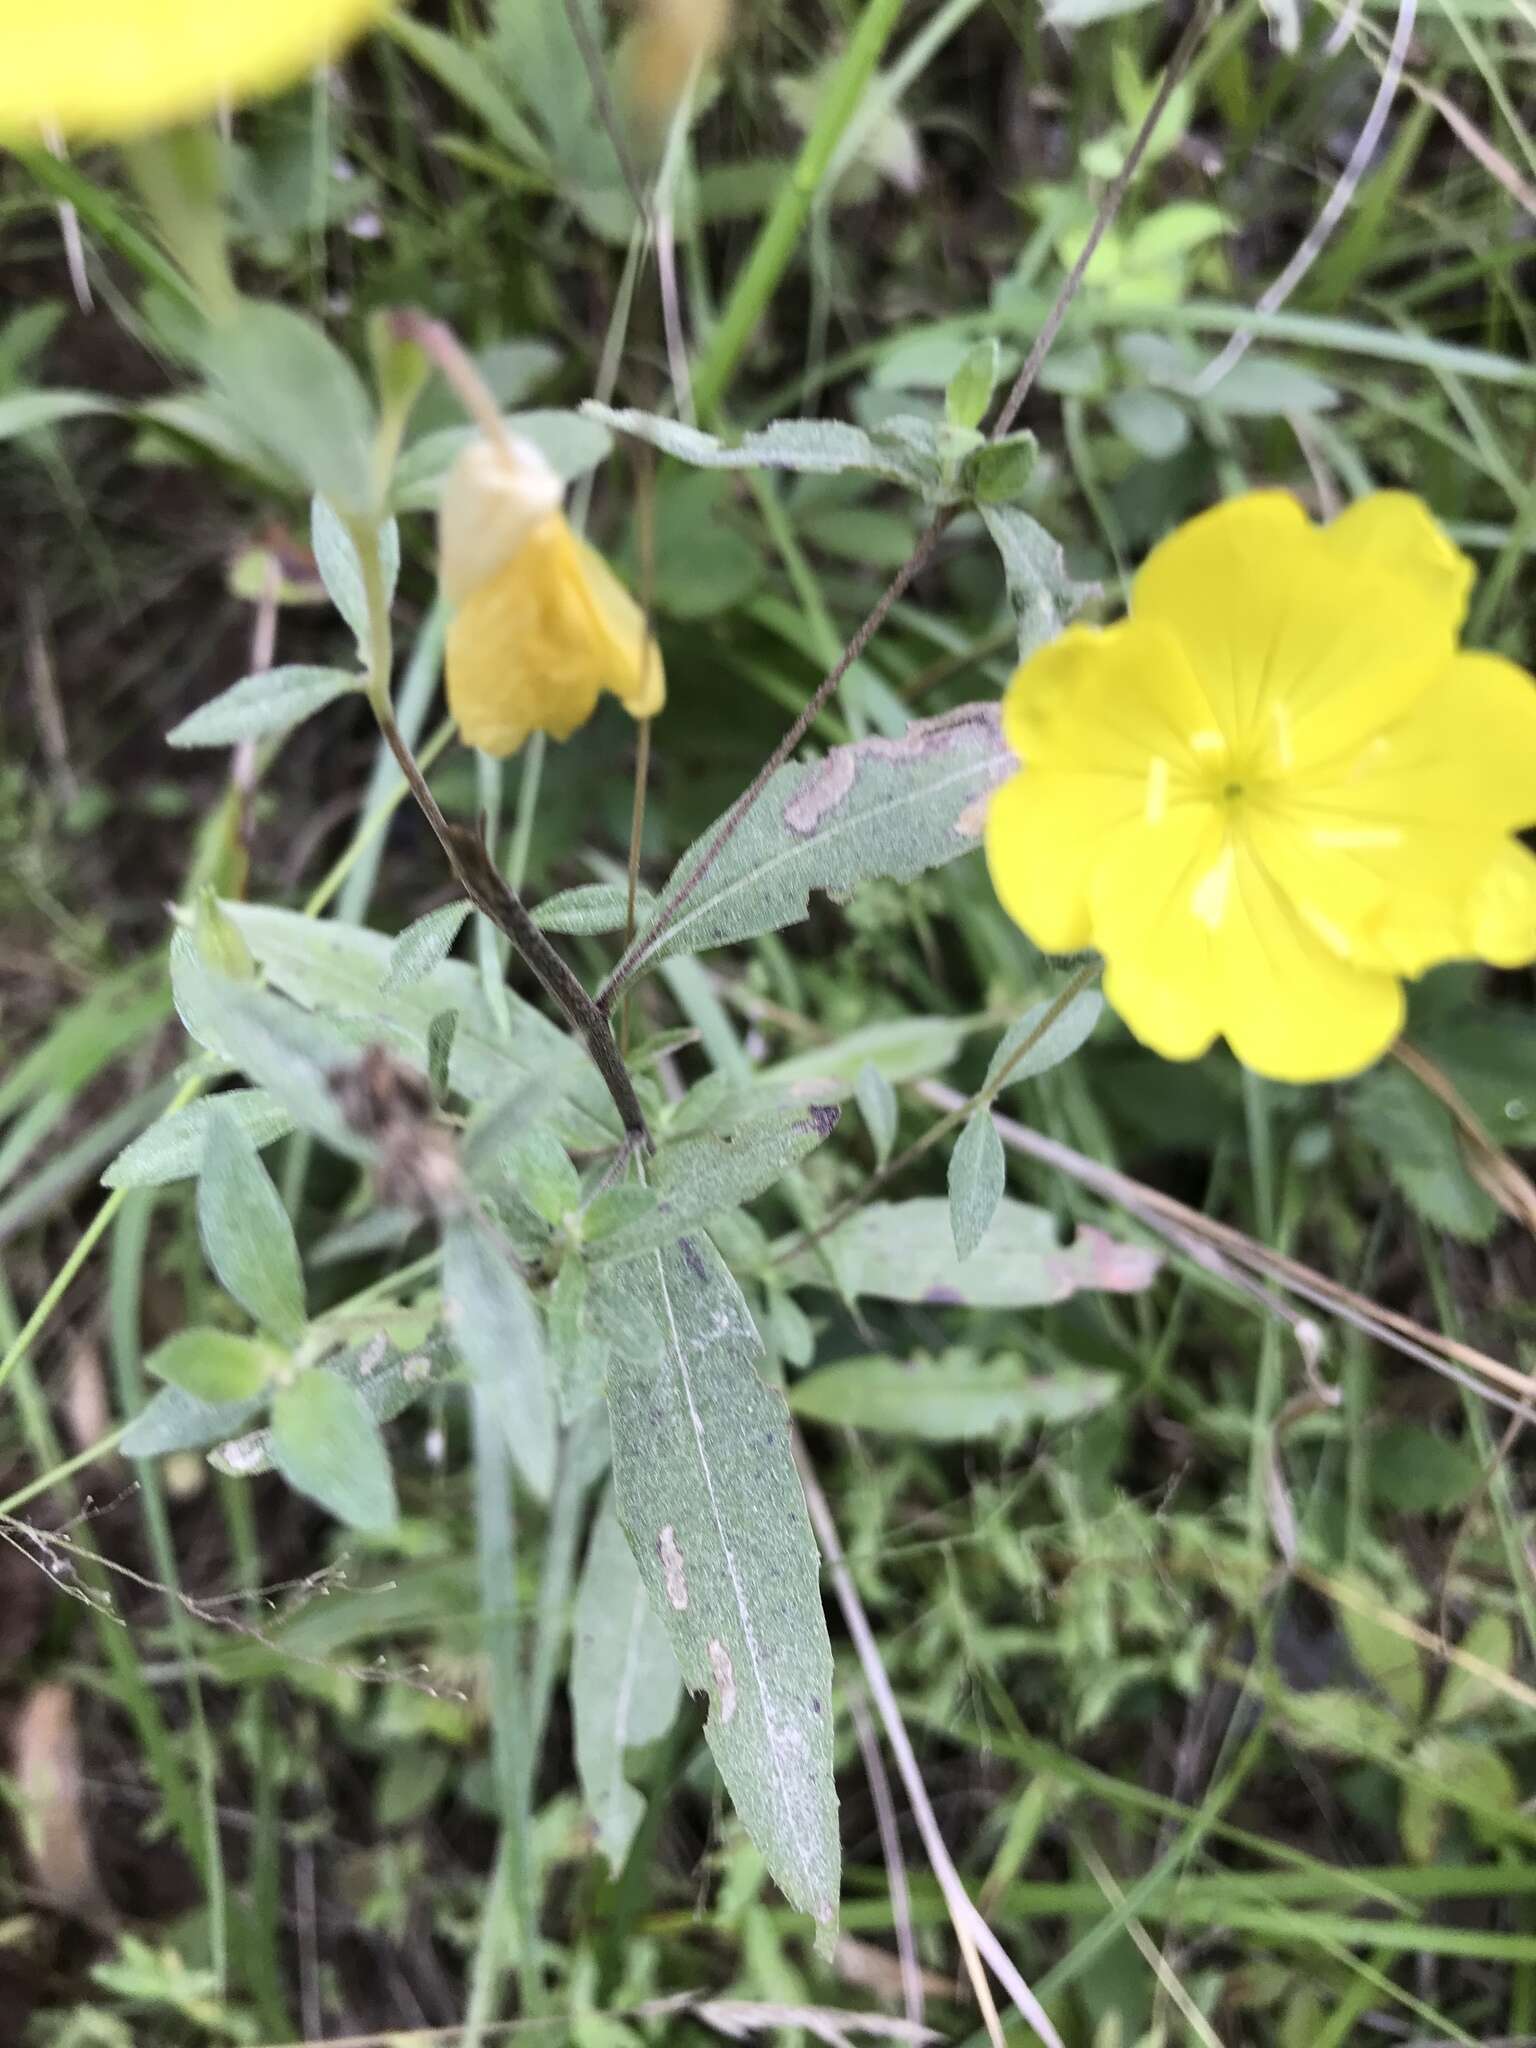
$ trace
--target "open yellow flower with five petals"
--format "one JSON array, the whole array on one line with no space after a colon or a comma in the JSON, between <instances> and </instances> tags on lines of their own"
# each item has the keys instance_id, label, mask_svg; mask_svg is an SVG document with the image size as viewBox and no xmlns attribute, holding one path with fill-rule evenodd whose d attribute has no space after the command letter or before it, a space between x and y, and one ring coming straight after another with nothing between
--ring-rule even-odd
<instances>
[{"instance_id":1,"label":"open yellow flower with five petals","mask_svg":"<svg viewBox=\"0 0 1536 2048\"><path fill-rule=\"evenodd\" d=\"M444 594L454 609L447 639L445 669L448 703L466 741L493 755L511 755L537 730L563 741L591 717L601 690L613 692L636 719L657 714L666 700L662 659L640 609L597 552L572 530L561 509L564 485L539 448L510 433L497 440L480 436L462 451L443 488L439 521L439 575Z\"/></svg>"},{"instance_id":2,"label":"open yellow flower with five petals","mask_svg":"<svg viewBox=\"0 0 1536 2048\"><path fill-rule=\"evenodd\" d=\"M985 828L988 865L1003 907L1042 949L1102 951L1107 997L1139 1039L1171 1059L1197 1057L1220 1035L1252 1070L1291 1082L1342 1076L1365 1068L1391 1044L1404 1019L1402 980L1450 958L1481 958L1505 967L1536 960L1536 860L1513 835L1536 820L1536 682L1509 660L1457 648L1473 571L1414 496L1389 492L1366 498L1320 529L1287 494L1265 491L1232 500L1191 521L1154 550L1134 581L1129 618L1108 629L1072 628L1020 666L1004 701L1005 731L1024 768L994 796Z\"/></svg>"},{"instance_id":3,"label":"open yellow flower with five petals","mask_svg":"<svg viewBox=\"0 0 1536 2048\"><path fill-rule=\"evenodd\" d=\"M334 56L367 22L383 13L388 0L50 0L0 0L0 134L14 135L47 131L101 138L131 135L210 112L222 101L237 101L282 87Z\"/></svg>"}]
</instances>

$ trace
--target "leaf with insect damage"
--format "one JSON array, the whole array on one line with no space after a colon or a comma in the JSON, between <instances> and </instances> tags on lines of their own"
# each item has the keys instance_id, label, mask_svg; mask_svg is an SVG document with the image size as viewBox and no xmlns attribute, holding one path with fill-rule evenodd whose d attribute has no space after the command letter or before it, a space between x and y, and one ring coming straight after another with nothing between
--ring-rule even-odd
<instances>
[{"instance_id":1,"label":"leaf with insect damage","mask_svg":"<svg viewBox=\"0 0 1536 2048\"><path fill-rule=\"evenodd\" d=\"M1155 1252L1119 1242L1094 1226L1082 1225L1070 1245L1058 1242L1057 1221L1050 1212L1004 1197L996 1206L984 1235L964 1261L956 1254L944 1198L867 1205L809 1249L795 1253L781 1269L790 1286L841 1287L849 1294L937 1306L1004 1307L1037 1306L1060 1302L1081 1291L1138 1292L1151 1284L1161 1262Z\"/></svg>"},{"instance_id":2,"label":"leaf with insect damage","mask_svg":"<svg viewBox=\"0 0 1536 2048\"><path fill-rule=\"evenodd\" d=\"M690 1690L709 1695L706 1739L746 1829L787 1898L816 1919L825 1942L836 1922L840 1864L831 1726L832 1659L820 1597L817 1553L792 1458L785 1404L756 1371L760 1340L740 1290L708 1240L699 1234L638 1259L600 1269L592 1278L611 1297L606 1321L623 1324L627 1340L611 1349L608 1372L615 1494L620 1521Z\"/></svg>"},{"instance_id":3,"label":"leaf with insect damage","mask_svg":"<svg viewBox=\"0 0 1536 2048\"><path fill-rule=\"evenodd\" d=\"M1004 740L995 706L979 704L915 723L897 740L876 736L832 749L821 761L789 764L777 771L696 886L684 894L684 887L719 831L715 825L686 854L626 958L638 964L746 940L806 918L813 890L844 898L863 882L879 878L906 882L977 847L986 797L1017 765Z\"/></svg>"}]
</instances>

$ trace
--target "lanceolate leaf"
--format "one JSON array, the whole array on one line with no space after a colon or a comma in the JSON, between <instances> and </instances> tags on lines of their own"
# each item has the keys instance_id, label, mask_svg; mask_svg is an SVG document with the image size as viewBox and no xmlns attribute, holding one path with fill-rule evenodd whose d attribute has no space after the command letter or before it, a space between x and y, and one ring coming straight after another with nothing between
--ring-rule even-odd
<instances>
[{"instance_id":1,"label":"lanceolate leaf","mask_svg":"<svg viewBox=\"0 0 1536 2048\"><path fill-rule=\"evenodd\" d=\"M674 1241L691 1225L756 1198L825 1139L838 1121L838 1109L818 1104L803 1111L761 1117L728 1134L710 1132L682 1140L662 1151L650 1173L649 1188L656 1198L653 1205L587 1245L590 1259L629 1258Z\"/></svg>"},{"instance_id":2,"label":"lanceolate leaf","mask_svg":"<svg viewBox=\"0 0 1536 2048\"><path fill-rule=\"evenodd\" d=\"M951 1154L948 1176L950 1220L957 1259L967 1260L983 1239L1005 1190L1006 1158L990 1110L977 1110L964 1126Z\"/></svg>"},{"instance_id":3,"label":"lanceolate leaf","mask_svg":"<svg viewBox=\"0 0 1536 2048\"><path fill-rule=\"evenodd\" d=\"M552 1484L555 1452L554 1418L540 1320L521 1275L487 1225L468 1217L451 1223L444 1239L443 1286L451 1336L477 1386L486 1391L500 1417L510 1451L525 1484L540 1498L547 1498Z\"/></svg>"},{"instance_id":4,"label":"lanceolate leaf","mask_svg":"<svg viewBox=\"0 0 1536 2048\"><path fill-rule=\"evenodd\" d=\"M626 1751L660 1739L672 1724L681 1700L682 1682L678 1664L610 1504L605 1504L593 1527L575 1609L570 1688L575 1725L575 1756L583 1793L597 1829L599 1843L615 1875L622 1866L644 1813L644 1802L625 1776Z\"/></svg>"},{"instance_id":5,"label":"lanceolate leaf","mask_svg":"<svg viewBox=\"0 0 1536 2048\"><path fill-rule=\"evenodd\" d=\"M282 735L326 705L361 688L362 677L350 672L324 667L288 666L245 677L180 722L167 736L168 744L180 748L235 745L244 739Z\"/></svg>"},{"instance_id":6,"label":"lanceolate leaf","mask_svg":"<svg viewBox=\"0 0 1536 2048\"><path fill-rule=\"evenodd\" d=\"M741 1292L706 1238L698 1236L602 1273L632 1334L608 1359L614 1478L619 1517L689 1688L710 1698L705 1734L738 1812L779 1886L830 1935L837 1913L839 1854L831 1729L832 1662L819 1590L817 1554L792 1460L785 1405L757 1373L758 1338Z\"/></svg>"},{"instance_id":7,"label":"lanceolate leaf","mask_svg":"<svg viewBox=\"0 0 1536 2048\"><path fill-rule=\"evenodd\" d=\"M1160 1265L1156 1253L1118 1242L1094 1226L1082 1225L1070 1246L1058 1243L1056 1219L1050 1212L1003 1197L979 1246L962 1262L955 1253L944 1199L932 1198L866 1206L810 1250L799 1254L782 1269L787 1284L832 1287L828 1261L849 1294L940 1306L1015 1307L1056 1303L1080 1291L1135 1292L1149 1285Z\"/></svg>"},{"instance_id":8,"label":"lanceolate leaf","mask_svg":"<svg viewBox=\"0 0 1536 2048\"><path fill-rule=\"evenodd\" d=\"M938 490L941 468L931 431L927 448L915 448L896 435L869 432L849 422L825 420L780 420L747 434L734 446L693 427L635 409L617 409L587 400L580 409L585 417L651 445L693 467L737 470L780 469L806 474L871 473L927 494Z\"/></svg>"},{"instance_id":9,"label":"lanceolate leaf","mask_svg":"<svg viewBox=\"0 0 1536 2048\"><path fill-rule=\"evenodd\" d=\"M398 1513L392 1472L378 1427L360 1392L343 1377L318 1370L303 1371L273 1403L271 1445L273 1462L292 1487L318 1502L339 1519L363 1530L383 1530L393 1525Z\"/></svg>"},{"instance_id":10,"label":"lanceolate leaf","mask_svg":"<svg viewBox=\"0 0 1536 2048\"><path fill-rule=\"evenodd\" d=\"M116 1156L102 1177L104 1186L125 1188L157 1186L195 1175L200 1169L209 1121L215 1113L238 1120L258 1149L293 1131L293 1117L265 1090L257 1088L227 1089L215 1097L199 1101L158 1121Z\"/></svg>"},{"instance_id":11,"label":"lanceolate leaf","mask_svg":"<svg viewBox=\"0 0 1536 2048\"><path fill-rule=\"evenodd\" d=\"M1112 1373L1067 1367L1039 1374L1029 1373L1022 1359L1005 1356L985 1362L963 1353L920 1362L878 1356L847 1360L808 1374L796 1382L789 1400L794 1413L826 1423L933 1441L979 1440L1037 1425L1067 1422L1097 1411L1114 1398L1120 1384Z\"/></svg>"},{"instance_id":12,"label":"lanceolate leaf","mask_svg":"<svg viewBox=\"0 0 1536 2048\"><path fill-rule=\"evenodd\" d=\"M1048 1025L1044 1023L1052 1005L1052 998L1033 1004L1007 1029L989 1065L983 1087L990 1089L1006 1069L1005 1086L1036 1077L1071 1057L1090 1037L1104 1006L1102 998L1095 989L1080 991Z\"/></svg>"},{"instance_id":13,"label":"lanceolate leaf","mask_svg":"<svg viewBox=\"0 0 1536 2048\"><path fill-rule=\"evenodd\" d=\"M874 737L835 748L820 762L790 764L777 772L724 849L663 930L670 888L627 957L642 963L746 940L805 918L813 889L845 896L862 882L881 877L905 882L976 847L985 798L1015 766L993 706L973 705L931 720L914 722L900 739ZM689 876L718 829L713 827L679 863L673 887Z\"/></svg>"},{"instance_id":14,"label":"lanceolate leaf","mask_svg":"<svg viewBox=\"0 0 1536 2048\"><path fill-rule=\"evenodd\" d=\"M272 983L307 1007L358 1018L369 1034L424 1069L428 1066L428 1039L435 1019L452 1010L458 1013L450 1060L452 1086L475 1103L508 1095L520 1081L536 1079L547 1100L550 1126L564 1144L587 1150L609 1147L619 1135L619 1123L601 1080L583 1048L536 1009L506 990L513 1029L507 1039L489 1013L480 974L469 962L445 960L420 979L384 998L380 991L393 948L386 934L276 908L227 902L223 905Z\"/></svg>"},{"instance_id":15,"label":"lanceolate leaf","mask_svg":"<svg viewBox=\"0 0 1536 2048\"><path fill-rule=\"evenodd\" d=\"M305 1324L305 1300L300 1258L293 1228L274 1185L245 1129L231 1117L218 1113L210 1119L197 1195L198 1222L204 1250L221 1284L277 1341L290 1346L298 1341Z\"/></svg>"}]
</instances>

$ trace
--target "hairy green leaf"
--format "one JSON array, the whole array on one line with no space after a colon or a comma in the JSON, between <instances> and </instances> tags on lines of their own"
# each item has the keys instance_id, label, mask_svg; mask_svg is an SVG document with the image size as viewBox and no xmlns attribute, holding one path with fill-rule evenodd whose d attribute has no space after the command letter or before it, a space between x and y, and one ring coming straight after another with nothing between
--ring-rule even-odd
<instances>
[{"instance_id":1,"label":"hairy green leaf","mask_svg":"<svg viewBox=\"0 0 1536 2048\"><path fill-rule=\"evenodd\" d=\"M424 914L402 930L392 944L385 973L380 984L380 994L394 995L429 975L448 955L473 906L462 900L446 904Z\"/></svg>"},{"instance_id":2,"label":"hairy green leaf","mask_svg":"<svg viewBox=\"0 0 1536 2048\"><path fill-rule=\"evenodd\" d=\"M433 1021L450 1009L458 1012L449 1070L453 1088L476 1104L508 1097L521 1082L537 1082L552 1129L562 1142L579 1150L607 1148L621 1135L618 1119L602 1082L583 1049L532 1005L505 991L513 1032L505 1037L490 1012L479 972L468 961L446 960L420 980L386 998L380 992L392 947L385 934L330 920L311 919L285 909L228 902L224 905L273 985L307 1007L357 1019L370 1035L425 1070Z\"/></svg>"},{"instance_id":3,"label":"hairy green leaf","mask_svg":"<svg viewBox=\"0 0 1536 2048\"><path fill-rule=\"evenodd\" d=\"M221 1285L263 1328L284 1345L293 1346L302 1335L306 1320L304 1286L296 1237L277 1191L243 1125L217 1108L209 1120L197 1193L198 1222L204 1252Z\"/></svg>"},{"instance_id":4,"label":"hairy green leaf","mask_svg":"<svg viewBox=\"0 0 1536 2048\"><path fill-rule=\"evenodd\" d=\"M548 1497L554 1476L555 1428L542 1333L536 1309L520 1272L486 1225L470 1217L450 1222L444 1237L443 1294L451 1335L475 1383L489 1398L500 1419L511 1455L525 1484L540 1500Z\"/></svg>"},{"instance_id":5,"label":"hairy green leaf","mask_svg":"<svg viewBox=\"0 0 1536 2048\"><path fill-rule=\"evenodd\" d=\"M261 1411L260 1398L210 1404L177 1386L168 1384L157 1391L133 1419L118 1446L125 1456L138 1459L206 1448L238 1432Z\"/></svg>"},{"instance_id":6,"label":"hairy green leaf","mask_svg":"<svg viewBox=\"0 0 1536 2048\"><path fill-rule=\"evenodd\" d=\"M673 1242L687 1229L754 1199L824 1141L838 1120L837 1108L820 1105L805 1110L762 1117L727 1134L712 1131L680 1140L659 1152L647 1184L655 1202L647 1209L598 1238L588 1238L588 1256L594 1260L626 1259Z\"/></svg>"},{"instance_id":7,"label":"hairy green leaf","mask_svg":"<svg viewBox=\"0 0 1536 2048\"><path fill-rule=\"evenodd\" d=\"M366 587L355 544L345 524L325 498L316 495L311 502L311 546L319 573L332 603L353 632L360 661L366 665L370 658L370 633ZM398 523L390 518L379 531L379 545L386 603L392 602L399 576L400 546Z\"/></svg>"},{"instance_id":8,"label":"hairy green leaf","mask_svg":"<svg viewBox=\"0 0 1536 2048\"><path fill-rule=\"evenodd\" d=\"M989 1228L1004 1193L1006 1181L1006 1161L1002 1143L990 1112L982 1109L968 1118L952 1151L948 1169L949 1213L956 1258L963 1262L975 1252Z\"/></svg>"},{"instance_id":9,"label":"hairy green leaf","mask_svg":"<svg viewBox=\"0 0 1536 2048\"><path fill-rule=\"evenodd\" d=\"M693 467L738 470L766 468L825 475L858 472L872 474L928 494L939 488L939 466L935 434L927 421L927 449L890 430L872 433L848 422L827 420L780 420L747 434L735 445L680 422L632 408L615 408L590 400L582 403L582 416L649 444Z\"/></svg>"},{"instance_id":10,"label":"hairy green leaf","mask_svg":"<svg viewBox=\"0 0 1536 2048\"><path fill-rule=\"evenodd\" d=\"M209 1406L231 1407L251 1404L261 1395L283 1355L271 1345L215 1328L194 1328L178 1332L157 1347L145 1361L146 1372Z\"/></svg>"},{"instance_id":11,"label":"hairy green leaf","mask_svg":"<svg viewBox=\"0 0 1536 2048\"><path fill-rule=\"evenodd\" d=\"M934 719L914 722L899 739L873 737L835 748L819 762L787 764L771 778L762 796L664 929L660 925L671 901L717 834L714 827L684 856L652 919L641 929L630 957L645 963L743 941L806 918L812 890L846 896L862 882L882 877L905 882L976 847L984 798L1015 766L993 706L972 705Z\"/></svg>"},{"instance_id":12,"label":"hairy green leaf","mask_svg":"<svg viewBox=\"0 0 1536 2048\"><path fill-rule=\"evenodd\" d=\"M363 679L353 672L324 667L289 666L245 677L190 714L167 734L167 743L178 748L233 746L249 738L279 736L342 696L357 693Z\"/></svg>"},{"instance_id":13,"label":"hairy green leaf","mask_svg":"<svg viewBox=\"0 0 1536 2048\"><path fill-rule=\"evenodd\" d=\"M611 1270L603 1278L631 1340L609 1357L609 1391L617 1510L657 1615L661 1616L689 1689L709 1695L706 1738L743 1823L781 1889L830 1936L838 1912L839 1854L831 1727L832 1660L820 1598L817 1554L792 1460L785 1404L757 1373L758 1338L747 1305L714 1249L701 1235Z\"/></svg>"},{"instance_id":14,"label":"hairy green leaf","mask_svg":"<svg viewBox=\"0 0 1536 2048\"><path fill-rule=\"evenodd\" d=\"M327 498L343 515L368 516L374 496L372 408L361 379L348 359L303 315L273 303L245 301L232 318L209 326L200 343L202 360L211 381L237 409L245 428L313 492Z\"/></svg>"},{"instance_id":15,"label":"hairy green leaf","mask_svg":"<svg viewBox=\"0 0 1536 2048\"><path fill-rule=\"evenodd\" d=\"M867 1059L860 1068L855 1081L855 1096L876 1153L877 1163L883 1167L890 1157L898 1127L899 1107L895 1091L890 1081L877 1065Z\"/></svg>"},{"instance_id":16,"label":"hairy green leaf","mask_svg":"<svg viewBox=\"0 0 1536 2048\"><path fill-rule=\"evenodd\" d=\"M644 1813L644 1802L625 1776L626 1752L660 1739L671 1726L681 1701L682 1677L666 1633L655 1611L610 1503L606 1503L594 1522L575 1607L570 1683L578 1777L601 1847L615 1876L621 1869Z\"/></svg>"},{"instance_id":17,"label":"hairy green leaf","mask_svg":"<svg viewBox=\"0 0 1536 2048\"><path fill-rule=\"evenodd\" d=\"M991 1090L1006 1069L1006 1086L1034 1078L1069 1059L1090 1037L1104 1006L1102 996L1095 990L1081 990L1046 1028L1041 1028L1055 1001L1053 997L1030 1006L1007 1030L990 1060L983 1089ZM1027 1045L1029 1050L1019 1055L1019 1049Z\"/></svg>"},{"instance_id":18,"label":"hairy green leaf","mask_svg":"<svg viewBox=\"0 0 1536 2048\"><path fill-rule=\"evenodd\" d=\"M379 1428L360 1392L345 1379L322 1371L309 1369L278 1394L272 1408L271 1461L290 1485L351 1526L371 1532L392 1528L398 1515L393 1476Z\"/></svg>"},{"instance_id":19,"label":"hairy green leaf","mask_svg":"<svg viewBox=\"0 0 1536 2048\"><path fill-rule=\"evenodd\" d=\"M105 1186L128 1188L158 1186L194 1176L200 1170L209 1121L216 1111L237 1121L258 1149L291 1133L295 1126L291 1114L264 1088L233 1088L192 1104L161 1119L117 1155L101 1177Z\"/></svg>"}]
</instances>

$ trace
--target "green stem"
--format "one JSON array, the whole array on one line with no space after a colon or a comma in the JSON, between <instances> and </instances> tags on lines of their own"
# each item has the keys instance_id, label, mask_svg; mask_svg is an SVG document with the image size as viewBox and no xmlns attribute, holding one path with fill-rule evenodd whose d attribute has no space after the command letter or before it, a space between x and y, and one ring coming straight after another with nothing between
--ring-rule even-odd
<instances>
[{"instance_id":1,"label":"green stem","mask_svg":"<svg viewBox=\"0 0 1536 2048\"><path fill-rule=\"evenodd\" d=\"M829 176L842 135L854 116L901 12L903 0L867 0L842 58L824 90L813 125L737 279L694 374L693 391L698 417L707 424L722 400L736 366L792 258L815 199Z\"/></svg>"}]
</instances>

